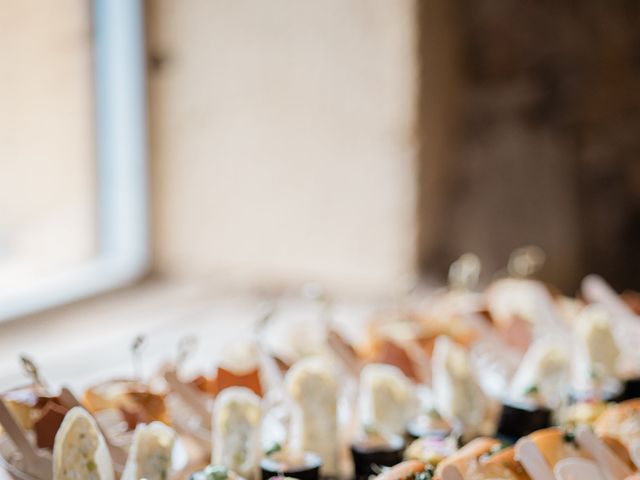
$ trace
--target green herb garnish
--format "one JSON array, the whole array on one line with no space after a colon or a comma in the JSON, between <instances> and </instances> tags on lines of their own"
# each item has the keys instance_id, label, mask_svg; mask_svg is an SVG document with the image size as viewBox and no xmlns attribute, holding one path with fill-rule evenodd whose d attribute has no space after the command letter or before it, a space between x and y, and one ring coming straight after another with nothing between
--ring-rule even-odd
<instances>
[{"instance_id":1,"label":"green herb garnish","mask_svg":"<svg viewBox=\"0 0 640 480\"><path fill-rule=\"evenodd\" d=\"M188 480L227 480L229 475L229 471L226 467L210 465L200 472L195 473L190 476Z\"/></svg>"},{"instance_id":2,"label":"green herb garnish","mask_svg":"<svg viewBox=\"0 0 640 480\"><path fill-rule=\"evenodd\" d=\"M426 465L424 470L420 472L415 473L403 478L402 480L433 480L434 475L435 471L433 465Z\"/></svg>"},{"instance_id":3,"label":"green herb garnish","mask_svg":"<svg viewBox=\"0 0 640 480\"><path fill-rule=\"evenodd\" d=\"M500 442L500 443L495 445L491 447L489 451L480 456L480 459L485 460L489 458L493 455L508 447L510 445L504 442Z\"/></svg>"},{"instance_id":4,"label":"green herb garnish","mask_svg":"<svg viewBox=\"0 0 640 480\"><path fill-rule=\"evenodd\" d=\"M418 473L414 475L414 480L432 480L434 475L434 469L432 465L427 465L424 471Z\"/></svg>"},{"instance_id":5,"label":"green herb garnish","mask_svg":"<svg viewBox=\"0 0 640 480\"><path fill-rule=\"evenodd\" d=\"M442 418L439 412L433 407L427 411L427 415L430 417L438 420Z\"/></svg>"},{"instance_id":6,"label":"green herb garnish","mask_svg":"<svg viewBox=\"0 0 640 480\"><path fill-rule=\"evenodd\" d=\"M282 446L279 442L275 442L265 451L265 455L268 456L273 454L282 450Z\"/></svg>"},{"instance_id":7,"label":"green herb garnish","mask_svg":"<svg viewBox=\"0 0 640 480\"><path fill-rule=\"evenodd\" d=\"M566 430L565 432L564 430L563 436L562 438L565 443L575 443L575 434L571 431Z\"/></svg>"}]
</instances>

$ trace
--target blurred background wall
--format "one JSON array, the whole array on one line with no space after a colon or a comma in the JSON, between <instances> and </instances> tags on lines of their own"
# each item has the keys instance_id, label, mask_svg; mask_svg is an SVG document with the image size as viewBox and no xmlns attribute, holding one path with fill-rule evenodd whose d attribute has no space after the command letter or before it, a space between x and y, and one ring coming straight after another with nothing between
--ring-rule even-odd
<instances>
[{"instance_id":1,"label":"blurred background wall","mask_svg":"<svg viewBox=\"0 0 640 480\"><path fill-rule=\"evenodd\" d=\"M388 290L405 273L414 270L416 227L416 143L413 129L416 116L417 78L415 5L413 1L362 0L301 2L296 0L254 1L187 1L156 0L148 3L151 141L153 164L155 263L158 272L169 275L213 277L224 282L244 286L291 283L313 280L342 288L370 291Z\"/></svg>"},{"instance_id":2,"label":"blurred background wall","mask_svg":"<svg viewBox=\"0 0 640 480\"><path fill-rule=\"evenodd\" d=\"M15 2L2 0L0 4L0 174L0 291L31 282L34 276L43 275L89 258L95 252L95 167L92 89L92 58L90 5L84 0L62 0L54 2L25 1Z\"/></svg>"},{"instance_id":3,"label":"blurred background wall","mask_svg":"<svg viewBox=\"0 0 640 480\"><path fill-rule=\"evenodd\" d=\"M513 247L536 243L548 253L542 277L572 292L584 274L597 271L617 286L640 289L640 39L640 5L637 1L423 0L329 0L302 2L295 0L148 0L146 4L153 270L158 276L212 281L233 287L286 286L313 279L342 291L390 292L407 276L432 275L442 280L451 261L467 250L479 254L484 263L486 279L503 268ZM33 274L47 257L53 266L84 259L95 250L95 173L90 4L81 0L11 2L0 0L3 106L0 117L0 277L8 286L34 257Z\"/></svg>"},{"instance_id":4,"label":"blurred background wall","mask_svg":"<svg viewBox=\"0 0 640 480\"><path fill-rule=\"evenodd\" d=\"M458 73L458 91L449 94L458 97L453 130L440 192L439 215L447 220L440 222L440 237L422 250L422 268L443 273L453 257L466 250L479 254L490 273L504 266L509 251L519 245L534 243L547 252L547 264L540 275L570 292L576 288L580 278L589 272L601 273L619 288L640 286L640 216L640 3L627 0L541 1L499 0L488 2L457 0L448 3L447 18L454 32L454 65L449 68ZM423 61L427 72L434 47L429 48L430 15L437 1L420 2ZM435 96L427 82L422 84L424 98ZM428 118L429 105L423 102L422 118ZM432 160L422 155L427 169ZM427 134L420 136L422 142L430 142ZM432 207L423 205L423 213Z\"/></svg>"}]
</instances>

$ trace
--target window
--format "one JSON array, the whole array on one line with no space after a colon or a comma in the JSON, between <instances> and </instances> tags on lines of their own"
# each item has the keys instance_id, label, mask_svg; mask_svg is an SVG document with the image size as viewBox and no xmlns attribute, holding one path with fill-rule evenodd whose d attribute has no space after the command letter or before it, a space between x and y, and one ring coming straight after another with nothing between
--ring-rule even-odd
<instances>
[{"instance_id":1,"label":"window","mask_svg":"<svg viewBox=\"0 0 640 480\"><path fill-rule=\"evenodd\" d=\"M83 0L4 2L0 33L4 62L0 65L2 108L0 112L0 321L13 318L91 295L132 282L145 272L148 262L146 165L146 131L142 8L140 0L94 0L90 6Z\"/></svg>"}]
</instances>

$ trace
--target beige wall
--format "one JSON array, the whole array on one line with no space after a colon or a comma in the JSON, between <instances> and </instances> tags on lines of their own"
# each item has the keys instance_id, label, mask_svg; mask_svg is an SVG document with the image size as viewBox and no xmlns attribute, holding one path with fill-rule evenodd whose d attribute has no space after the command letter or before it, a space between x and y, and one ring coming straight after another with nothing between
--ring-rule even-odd
<instances>
[{"instance_id":1,"label":"beige wall","mask_svg":"<svg viewBox=\"0 0 640 480\"><path fill-rule=\"evenodd\" d=\"M234 284L255 286L269 282L288 284L311 279L347 289L371 292L388 291L400 276L415 269L416 206L414 129L417 87L415 6L413 0L328 0L318 1L156 0L148 3L152 161L154 203L155 265L160 273L190 277L212 276Z\"/></svg>"},{"instance_id":2,"label":"beige wall","mask_svg":"<svg viewBox=\"0 0 640 480\"><path fill-rule=\"evenodd\" d=\"M6 292L33 283L34 279L82 261L95 252L95 166L91 21L89 3L84 0L64 0L43 2L39 0L0 0L0 175L0 291Z\"/></svg>"}]
</instances>

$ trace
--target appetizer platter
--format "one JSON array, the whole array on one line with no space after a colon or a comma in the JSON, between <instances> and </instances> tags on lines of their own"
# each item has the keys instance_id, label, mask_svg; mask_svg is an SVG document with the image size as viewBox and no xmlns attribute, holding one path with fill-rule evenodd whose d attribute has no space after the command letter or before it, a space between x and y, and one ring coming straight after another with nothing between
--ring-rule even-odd
<instances>
[{"instance_id":1,"label":"appetizer platter","mask_svg":"<svg viewBox=\"0 0 640 480\"><path fill-rule=\"evenodd\" d=\"M478 290L479 258L466 254L451 266L449 286L379 311L352 336L324 310L317 322L314 349L310 349L302 335L290 335L284 352L265 341L277 310L270 308L260 314L250 338L226 346L213 368L204 365L194 375L182 368L194 344L185 338L179 343L177 356L148 377L117 378L91 385L76 394L67 388L49 388L32 360L21 359L31 383L0 393L0 466L17 480L163 480L187 478L194 480L266 480L270 478L417 480L503 479L516 480L640 480L640 322L635 295L619 295L600 277L588 276L574 299L533 277L543 258L537 249L518 250L509 261L509 274Z\"/></svg>"}]
</instances>

